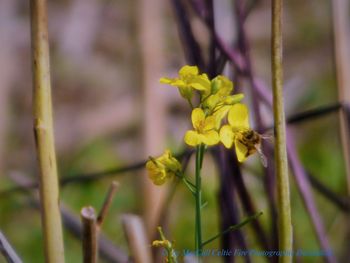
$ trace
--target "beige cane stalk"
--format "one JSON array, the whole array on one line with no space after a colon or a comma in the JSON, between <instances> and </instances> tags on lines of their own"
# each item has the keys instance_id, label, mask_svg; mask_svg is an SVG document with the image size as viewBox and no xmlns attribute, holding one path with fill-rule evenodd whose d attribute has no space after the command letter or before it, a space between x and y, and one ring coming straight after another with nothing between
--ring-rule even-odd
<instances>
[{"instance_id":1,"label":"beige cane stalk","mask_svg":"<svg viewBox=\"0 0 350 263\"><path fill-rule=\"evenodd\" d=\"M33 98L34 114L34 128L37 154L38 158L40 174L40 193L42 222L44 235L44 245L46 262L55 263L64 263L64 249L62 233L61 219L59 207L59 190L54 142L52 112L50 76L48 35L47 22L47 13L46 0L30 0L31 18L31 31L32 53L33 84L34 90Z\"/></svg>"},{"instance_id":2,"label":"beige cane stalk","mask_svg":"<svg viewBox=\"0 0 350 263\"><path fill-rule=\"evenodd\" d=\"M273 93L273 105L275 128L275 157L276 163L277 185L278 215L279 247L280 252L292 252L292 244L293 240L291 219L290 196L289 189L288 166L286 147L286 135L284 109L283 94L283 86L282 49L282 0L273 0L272 3L272 71ZM292 256L283 256L279 258L279 262L292 262Z\"/></svg>"}]
</instances>

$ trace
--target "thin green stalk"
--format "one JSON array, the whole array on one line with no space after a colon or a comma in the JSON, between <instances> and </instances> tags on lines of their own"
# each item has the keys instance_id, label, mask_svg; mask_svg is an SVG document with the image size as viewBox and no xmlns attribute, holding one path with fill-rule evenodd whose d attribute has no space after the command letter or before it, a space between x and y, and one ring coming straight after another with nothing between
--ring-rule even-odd
<instances>
[{"instance_id":1,"label":"thin green stalk","mask_svg":"<svg viewBox=\"0 0 350 263\"><path fill-rule=\"evenodd\" d=\"M197 146L196 153L196 158L195 179L196 190L195 195L195 207L196 205L195 214L195 247L197 256L199 256L202 248L202 238L201 217L201 208L202 204L201 191L201 169L203 157L204 147L204 145L199 145L201 146Z\"/></svg>"},{"instance_id":2,"label":"thin green stalk","mask_svg":"<svg viewBox=\"0 0 350 263\"><path fill-rule=\"evenodd\" d=\"M264 213L260 212L259 212L247 218L241 222L235 225L230 226L230 227L214 236L211 238L202 243L202 247L203 247L208 244L220 237L229 232L234 231L241 228L242 227L247 224L256 219Z\"/></svg>"},{"instance_id":3,"label":"thin green stalk","mask_svg":"<svg viewBox=\"0 0 350 263\"><path fill-rule=\"evenodd\" d=\"M34 116L34 128L36 143L36 147L39 165L40 175L40 191L42 223L43 227L45 256L47 262L55 262L64 263L64 249L62 233L61 217L59 207L59 193L56 158L54 144L52 110L50 77L48 33L47 26L47 11L46 0L30 0L31 20L31 32L32 54L33 84L34 92L33 96Z\"/></svg>"},{"instance_id":4,"label":"thin green stalk","mask_svg":"<svg viewBox=\"0 0 350 263\"><path fill-rule=\"evenodd\" d=\"M291 252L293 240L291 219L290 196L289 189L288 166L286 147L286 135L284 109L283 94L283 81L282 52L282 0L272 0L272 7L272 71L273 93L273 104L275 128L275 149L276 163L277 185L278 215L279 250ZM291 256L279 257L279 261L284 263L293 261Z\"/></svg>"}]
</instances>

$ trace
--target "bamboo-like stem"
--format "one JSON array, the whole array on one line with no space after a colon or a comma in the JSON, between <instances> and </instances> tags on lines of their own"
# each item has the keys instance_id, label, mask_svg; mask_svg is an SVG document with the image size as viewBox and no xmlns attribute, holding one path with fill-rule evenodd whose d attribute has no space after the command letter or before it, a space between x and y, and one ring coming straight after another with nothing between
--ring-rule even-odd
<instances>
[{"instance_id":1,"label":"bamboo-like stem","mask_svg":"<svg viewBox=\"0 0 350 263\"><path fill-rule=\"evenodd\" d=\"M337 84L339 101L348 104L350 103L350 90L349 92L350 78L348 72L350 68L350 50L349 46L350 42L349 21L348 11L350 6L349 1L345 0L333 0L332 3L333 14L332 18L333 22L334 40L334 46L336 69ZM339 113L340 123L340 132L342 145L346 171L348 188L348 194L350 194L350 147L349 124L346 119L346 114L343 108Z\"/></svg>"},{"instance_id":2,"label":"bamboo-like stem","mask_svg":"<svg viewBox=\"0 0 350 263\"><path fill-rule=\"evenodd\" d=\"M95 211L93 207L89 206L85 207L83 207L81 211L82 229L82 234L83 256L83 262L86 263L97 263L98 257L98 239L97 220Z\"/></svg>"},{"instance_id":3,"label":"bamboo-like stem","mask_svg":"<svg viewBox=\"0 0 350 263\"><path fill-rule=\"evenodd\" d=\"M284 110L283 93L283 86L282 49L282 0L272 0L272 44L271 48L272 56L272 72L273 94L273 105L275 129L275 146L277 185L278 215L279 246L279 250L291 253L293 240L291 219L290 196L289 190L288 163L286 149L286 135ZM284 256L279 258L279 262L292 262L292 256Z\"/></svg>"},{"instance_id":4,"label":"bamboo-like stem","mask_svg":"<svg viewBox=\"0 0 350 263\"><path fill-rule=\"evenodd\" d=\"M33 80L34 93L33 97L34 115L34 128L40 173L40 195L42 210L41 208L42 221L44 236L44 243L46 262L60 263L64 263L64 247L63 243L61 219L59 208L59 191L56 160L53 131L51 92L49 58L49 51L47 21L47 11L46 0L30 0L31 18L31 32Z\"/></svg>"}]
</instances>

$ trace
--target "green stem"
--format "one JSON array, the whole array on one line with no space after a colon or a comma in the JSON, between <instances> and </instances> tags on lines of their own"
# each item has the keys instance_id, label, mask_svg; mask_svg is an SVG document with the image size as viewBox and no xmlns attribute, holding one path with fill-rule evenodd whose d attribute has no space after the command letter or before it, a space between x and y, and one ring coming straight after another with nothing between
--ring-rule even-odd
<instances>
[{"instance_id":1,"label":"green stem","mask_svg":"<svg viewBox=\"0 0 350 263\"><path fill-rule=\"evenodd\" d=\"M220 237L225 234L229 232L234 231L242 227L253 220L255 220L256 219L264 213L260 212L255 214L254 215L247 218L243 221L235 225L230 226L230 227L223 231L224 232L219 233L211 238L202 243L202 247L203 247L209 243Z\"/></svg>"},{"instance_id":2,"label":"green stem","mask_svg":"<svg viewBox=\"0 0 350 263\"><path fill-rule=\"evenodd\" d=\"M282 52L282 0L272 0L272 47L272 71L273 93L273 104L275 127L275 148L276 164L277 186L278 214L279 251L292 251L292 243L293 239L292 232L291 215L288 172L288 164L286 150L286 139L285 122L283 96L283 81ZM279 262L287 263L292 261L292 257L290 256L279 257Z\"/></svg>"},{"instance_id":3,"label":"green stem","mask_svg":"<svg viewBox=\"0 0 350 263\"><path fill-rule=\"evenodd\" d=\"M196 194L196 190L194 185L193 187L190 182L184 178L182 178L182 180L187 188L188 188L190 192L194 195Z\"/></svg>"},{"instance_id":4,"label":"green stem","mask_svg":"<svg viewBox=\"0 0 350 263\"><path fill-rule=\"evenodd\" d=\"M181 181L182 179L182 181L192 194L195 195L196 191L196 185L194 184L189 180L188 180L182 172L178 172L175 174Z\"/></svg>"},{"instance_id":5,"label":"green stem","mask_svg":"<svg viewBox=\"0 0 350 263\"><path fill-rule=\"evenodd\" d=\"M195 197L195 204L196 208L195 213L195 247L197 256L199 256L202 248L202 241L201 220L201 208L202 204L201 191L201 168L203 159L204 145L199 145L201 146L197 146L196 153L196 160L195 181L196 188Z\"/></svg>"}]
</instances>

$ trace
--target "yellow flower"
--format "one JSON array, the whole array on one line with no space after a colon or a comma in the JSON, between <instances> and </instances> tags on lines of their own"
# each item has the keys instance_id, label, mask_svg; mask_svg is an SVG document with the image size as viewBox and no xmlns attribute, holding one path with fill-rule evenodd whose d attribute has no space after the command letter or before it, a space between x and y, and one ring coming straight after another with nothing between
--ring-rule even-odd
<instances>
[{"instance_id":1,"label":"yellow flower","mask_svg":"<svg viewBox=\"0 0 350 263\"><path fill-rule=\"evenodd\" d=\"M205 114L201 108L195 108L192 112L191 118L194 130L187 131L185 135L184 140L188 145L192 146L196 146L202 143L208 145L215 145L220 141L218 133L215 129L216 121L215 116L210 116L206 117Z\"/></svg>"},{"instance_id":2,"label":"yellow flower","mask_svg":"<svg viewBox=\"0 0 350 263\"><path fill-rule=\"evenodd\" d=\"M177 262L176 257L176 253L174 249L173 245L170 241L166 239L162 230L161 227L158 227L158 230L160 234L161 240L156 240L152 242L152 246L157 247L162 247L166 249L167 255L165 259L165 262L173 263Z\"/></svg>"},{"instance_id":3,"label":"yellow flower","mask_svg":"<svg viewBox=\"0 0 350 263\"><path fill-rule=\"evenodd\" d=\"M232 106L228 114L228 119L229 125L225 125L221 128L220 133L220 139L226 148L230 148L234 143L238 161L241 162L245 161L247 157L253 154L257 151L257 147L260 146L261 140L261 136L249 127L249 119L248 108L244 104L238 103Z\"/></svg>"},{"instance_id":4,"label":"yellow flower","mask_svg":"<svg viewBox=\"0 0 350 263\"><path fill-rule=\"evenodd\" d=\"M202 91L210 90L210 81L206 74L199 74L198 66L189 66L187 65L182 67L179 71L179 78L161 78L160 81L161 83L168 84L178 87L181 96L189 100L192 98L193 93L193 89L197 90Z\"/></svg>"},{"instance_id":5,"label":"yellow flower","mask_svg":"<svg viewBox=\"0 0 350 263\"><path fill-rule=\"evenodd\" d=\"M203 97L205 100L203 103L209 108L213 108L226 97L229 96L233 89L233 83L227 78L224 76L220 75L211 80L211 83L210 90L206 91L203 93Z\"/></svg>"},{"instance_id":6,"label":"yellow flower","mask_svg":"<svg viewBox=\"0 0 350 263\"><path fill-rule=\"evenodd\" d=\"M176 158L174 158L169 150L166 150L163 155L155 159L154 158L150 158L150 159L146 164L146 168L148 171L148 175L155 185L160 185L164 184L167 180L173 178L176 174L177 173L181 171L181 165Z\"/></svg>"},{"instance_id":7,"label":"yellow flower","mask_svg":"<svg viewBox=\"0 0 350 263\"><path fill-rule=\"evenodd\" d=\"M166 251L167 255L164 262L169 263L173 263L177 262L176 259L176 253L170 241L165 239L163 240L155 240L152 242L152 246L155 247L163 247Z\"/></svg>"}]
</instances>

